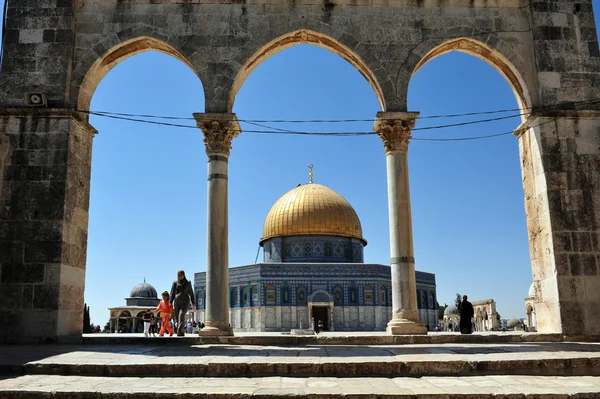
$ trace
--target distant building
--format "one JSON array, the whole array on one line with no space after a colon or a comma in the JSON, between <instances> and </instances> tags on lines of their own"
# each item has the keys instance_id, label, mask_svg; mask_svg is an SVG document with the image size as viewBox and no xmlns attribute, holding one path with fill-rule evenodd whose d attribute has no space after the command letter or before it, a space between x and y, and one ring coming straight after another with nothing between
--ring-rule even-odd
<instances>
[{"instance_id":1,"label":"distant building","mask_svg":"<svg viewBox=\"0 0 600 399\"><path fill-rule=\"evenodd\" d=\"M537 324L535 306L535 287L533 282L529 289L527 298L525 298L525 308L527 317L527 321L526 323L528 331L537 331Z\"/></svg>"},{"instance_id":2,"label":"distant building","mask_svg":"<svg viewBox=\"0 0 600 399\"><path fill-rule=\"evenodd\" d=\"M137 285L132 289L128 298L125 299L127 305L109 308L110 314L110 332L143 332L143 326L142 317L146 310L156 308L160 301L158 298L157 293L154 287L144 282Z\"/></svg>"},{"instance_id":3,"label":"distant building","mask_svg":"<svg viewBox=\"0 0 600 399\"><path fill-rule=\"evenodd\" d=\"M368 244L362 236L362 228L357 213L344 198L329 188L312 182L298 186L285 194L273 205L266 218L260 243L263 248L264 263L231 268L229 274L231 327L238 331L287 331L300 328L310 328L313 323L322 322L327 331L384 331L392 315L391 270L388 265L363 263L363 248ZM432 330L437 326L437 308L435 274L416 271L418 309L421 320ZM196 320L204 321L206 272L195 273L195 288L198 306Z\"/></svg>"},{"instance_id":4,"label":"distant building","mask_svg":"<svg viewBox=\"0 0 600 399\"><path fill-rule=\"evenodd\" d=\"M490 331L499 329L499 323L497 318L496 305L495 301L492 299L485 299L487 300L472 301L471 303L474 309L474 315L473 320L475 327L475 331ZM445 308L442 322L444 326L444 331L447 331L451 329L456 330L460 320L460 311L454 303Z\"/></svg>"}]
</instances>

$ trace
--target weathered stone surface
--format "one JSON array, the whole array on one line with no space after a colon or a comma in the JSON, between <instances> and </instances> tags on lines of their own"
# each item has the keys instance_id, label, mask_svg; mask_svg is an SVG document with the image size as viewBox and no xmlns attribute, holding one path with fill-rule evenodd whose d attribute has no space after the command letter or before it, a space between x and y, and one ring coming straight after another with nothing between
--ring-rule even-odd
<instances>
[{"instance_id":1,"label":"weathered stone surface","mask_svg":"<svg viewBox=\"0 0 600 399\"><path fill-rule=\"evenodd\" d=\"M292 397L305 398L402 398L410 399L429 398L475 398L480 399L513 398L559 399L574 398L596 398L600 390L600 377L515 377L502 375L483 377L426 377L421 379L409 378L341 378L319 377L304 379L284 377L271 377L240 379L235 381L227 378L160 378L150 377L133 379L102 377L34 376L24 376L0 381L0 396L11 399L48 398L61 399L96 398L181 398L216 398L223 399L247 397L270 398Z\"/></svg>"},{"instance_id":2,"label":"weathered stone surface","mask_svg":"<svg viewBox=\"0 0 600 399\"><path fill-rule=\"evenodd\" d=\"M430 60L453 49L470 53L492 64L511 84L521 105L532 111L524 130L518 131L533 275L536 289L536 316L539 332L600 335L597 304L600 281L598 258L600 254L600 112L600 62L600 54L590 1L533 1L530 7L522 0L436 0L414 1L365 0L324 1L226 0L164 1L142 0L25 0L9 2L0 89L0 291L15 308L6 312L0 322L0 342L79 335L86 256L90 166L93 130L73 108L87 110L98 82L121 60L144 51L157 50L179 59L196 72L204 85L207 112L224 114L232 111L236 94L254 68L273 54L300 42L321 46L343 57L365 76L386 112L406 112L406 97L411 75ZM52 317L44 335L26 322L23 309L45 311ZM25 93L46 93L49 109L26 108ZM51 290L58 294L58 300L43 301Z\"/></svg>"}]
</instances>

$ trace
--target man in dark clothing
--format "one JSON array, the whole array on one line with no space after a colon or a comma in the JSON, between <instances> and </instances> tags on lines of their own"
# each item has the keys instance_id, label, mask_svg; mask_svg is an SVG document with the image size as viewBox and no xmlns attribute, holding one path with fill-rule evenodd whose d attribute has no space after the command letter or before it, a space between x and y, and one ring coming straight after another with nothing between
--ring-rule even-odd
<instances>
[{"instance_id":1,"label":"man in dark clothing","mask_svg":"<svg viewBox=\"0 0 600 399\"><path fill-rule=\"evenodd\" d=\"M186 322L186 315L191 303L193 311L195 308L195 302L193 289L190 281L186 279L184 270L179 270L177 276L177 280L173 282L170 298L171 303L174 308L173 316L176 318L177 324L177 336L185 336Z\"/></svg>"},{"instance_id":2,"label":"man in dark clothing","mask_svg":"<svg viewBox=\"0 0 600 399\"><path fill-rule=\"evenodd\" d=\"M472 324L471 320L474 314L474 310L472 305L467 299L467 295L464 295L461 302L459 311L460 313L460 328L461 334L472 334Z\"/></svg>"}]
</instances>

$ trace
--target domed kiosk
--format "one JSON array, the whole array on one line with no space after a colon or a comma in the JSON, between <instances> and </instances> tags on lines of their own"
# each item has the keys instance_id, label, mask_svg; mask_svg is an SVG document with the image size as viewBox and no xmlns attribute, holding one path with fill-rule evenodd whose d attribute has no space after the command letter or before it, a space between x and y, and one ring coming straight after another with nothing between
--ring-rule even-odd
<instances>
[{"instance_id":1,"label":"domed kiosk","mask_svg":"<svg viewBox=\"0 0 600 399\"><path fill-rule=\"evenodd\" d=\"M155 308L160 301L155 288L144 281L131 289L129 297L125 299L127 305L111 308L109 308L110 314L110 332L143 332L143 326L142 317L146 310Z\"/></svg>"},{"instance_id":2,"label":"domed kiosk","mask_svg":"<svg viewBox=\"0 0 600 399\"><path fill-rule=\"evenodd\" d=\"M537 330L535 294L535 283L532 283L528 291L528 295L525 299L525 307L527 318L527 331L532 332L536 332Z\"/></svg>"},{"instance_id":3,"label":"domed kiosk","mask_svg":"<svg viewBox=\"0 0 600 399\"><path fill-rule=\"evenodd\" d=\"M231 327L236 331L286 331L311 328L320 321L328 331L384 331L392 316L391 289L391 271L388 265L364 263L363 250L367 243L363 236L361 223L357 213L344 197L324 185L313 183L297 185L278 199L267 213L259 245L263 248L263 263L234 267L229 270L229 299ZM437 325L437 311L435 275L416 271L418 309L422 321L432 329ZM195 273L195 290L197 297L197 320L203 321L205 308L206 272Z\"/></svg>"},{"instance_id":4,"label":"domed kiosk","mask_svg":"<svg viewBox=\"0 0 600 399\"><path fill-rule=\"evenodd\" d=\"M454 331L457 327L460 321L459 310L455 304L450 304L452 305L447 306L444 312L443 317L444 331Z\"/></svg>"}]
</instances>

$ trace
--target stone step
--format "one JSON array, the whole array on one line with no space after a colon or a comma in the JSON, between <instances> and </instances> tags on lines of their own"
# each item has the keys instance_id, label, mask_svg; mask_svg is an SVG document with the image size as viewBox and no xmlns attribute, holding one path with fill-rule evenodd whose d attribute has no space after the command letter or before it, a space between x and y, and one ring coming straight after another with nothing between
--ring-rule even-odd
<instances>
[{"instance_id":1,"label":"stone step","mask_svg":"<svg viewBox=\"0 0 600 399\"><path fill-rule=\"evenodd\" d=\"M0 372L19 375L40 374L75 376L139 377L144 376L187 377L256 377L277 376L300 377L380 377L467 376L496 375L600 376L600 344L588 343L527 343L529 344L443 345L338 346L254 346L250 345L150 346L79 346L57 345L27 346L7 346L0 348Z\"/></svg>"},{"instance_id":2,"label":"stone step","mask_svg":"<svg viewBox=\"0 0 600 399\"><path fill-rule=\"evenodd\" d=\"M400 362L396 361L380 362L359 361L345 362L259 362L249 363L213 361L204 364L196 363L182 363L154 364L130 362L125 364L71 364L50 362L8 366L0 366L0 371L4 374L29 375L42 374L73 376L101 376L124 377L154 376L177 377L246 377L269 376L309 377L316 376L339 377L357 377L361 376L382 377L465 376L502 375L569 376L600 376L600 357L591 359L548 359L492 361L412 361Z\"/></svg>"},{"instance_id":3,"label":"stone step","mask_svg":"<svg viewBox=\"0 0 600 399\"><path fill-rule=\"evenodd\" d=\"M240 333L236 336L226 337L199 337L195 335L188 334L184 337L157 337L147 338L140 334L87 334L83 336L82 343L86 345L156 345L160 344L177 345L199 345L216 344L239 345L262 345L266 346L281 345L398 345L421 344L425 345L454 343L459 344L508 343L570 342L600 342L600 337L592 336L566 336L559 334L518 333L481 333L469 335L463 335L455 333L431 333L427 335L398 335L394 336L383 333L372 332L368 334L327 332L319 335L305 336L284 335L279 333Z\"/></svg>"},{"instance_id":4,"label":"stone step","mask_svg":"<svg viewBox=\"0 0 600 399\"><path fill-rule=\"evenodd\" d=\"M600 377L544 377L522 376L453 377L395 378L334 378L322 377L300 378L274 377L240 378L157 378L153 377L135 378L51 376L39 375L0 379L0 399L69 399L92 398L139 399L154 398L217 398L221 399L250 397L261 398L278 398L282 397L297 398L374 398L481 399L533 399L600 398Z\"/></svg>"}]
</instances>

